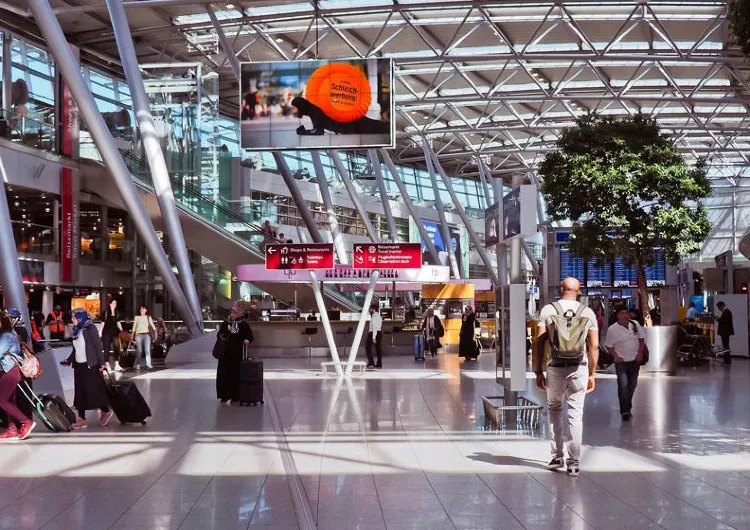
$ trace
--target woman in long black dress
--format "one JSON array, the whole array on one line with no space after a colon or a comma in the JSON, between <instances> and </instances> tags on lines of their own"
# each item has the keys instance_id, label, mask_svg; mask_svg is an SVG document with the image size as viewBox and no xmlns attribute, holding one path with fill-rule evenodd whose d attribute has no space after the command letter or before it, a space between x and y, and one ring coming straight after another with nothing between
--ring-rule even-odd
<instances>
[{"instance_id":1,"label":"woman in long black dress","mask_svg":"<svg viewBox=\"0 0 750 530\"><path fill-rule=\"evenodd\" d=\"M459 357L463 357L469 360L475 360L478 356L478 350L475 338L475 330L476 316L471 306L467 306L462 317L462 321L459 338Z\"/></svg>"},{"instance_id":2,"label":"woman in long black dress","mask_svg":"<svg viewBox=\"0 0 750 530\"><path fill-rule=\"evenodd\" d=\"M75 390L74 407L78 413L78 420L72 425L73 429L87 428L86 411L100 409L99 425L105 427L114 415L110 409L105 384L100 373L106 369L102 343L97 329L87 312L83 309L74 309L73 314L73 350L70 356L60 364L67 365L72 365L74 370L74 386Z\"/></svg>"},{"instance_id":3,"label":"woman in long black dress","mask_svg":"<svg viewBox=\"0 0 750 530\"><path fill-rule=\"evenodd\" d=\"M223 351L223 356L218 360L216 386L217 392L217 397L222 403L229 404L233 401L239 401L240 377L240 366L243 356L243 348L253 340L252 332L247 321L247 314L234 303L230 311L229 320L222 323L217 334L217 341L227 341Z\"/></svg>"}]
</instances>

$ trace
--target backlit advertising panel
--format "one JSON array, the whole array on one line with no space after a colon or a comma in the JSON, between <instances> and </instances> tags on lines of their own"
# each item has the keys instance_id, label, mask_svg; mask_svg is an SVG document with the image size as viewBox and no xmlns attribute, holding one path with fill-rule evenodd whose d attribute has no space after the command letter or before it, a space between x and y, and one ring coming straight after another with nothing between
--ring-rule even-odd
<instances>
[{"instance_id":1,"label":"backlit advertising panel","mask_svg":"<svg viewBox=\"0 0 750 530\"><path fill-rule=\"evenodd\" d=\"M274 150L393 147L395 140L394 128L393 65L390 59L371 58L367 59L241 63L240 104L241 147L250 150Z\"/></svg>"}]
</instances>

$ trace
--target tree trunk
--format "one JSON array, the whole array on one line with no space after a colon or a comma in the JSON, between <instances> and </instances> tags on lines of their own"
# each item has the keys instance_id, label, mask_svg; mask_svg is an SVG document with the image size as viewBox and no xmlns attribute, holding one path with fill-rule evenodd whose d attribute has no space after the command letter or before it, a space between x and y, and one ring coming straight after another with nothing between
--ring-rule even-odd
<instances>
[{"instance_id":1,"label":"tree trunk","mask_svg":"<svg viewBox=\"0 0 750 530\"><path fill-rule=\"evenodd\" d=\"M648 305L648 300L649 294L645 270L645 261L642 254L638 253L636 256L636 270L638 283L639 301L639 308L645 327L650 327L654 324L652 322Z\"/></svg>"}]
</instances>

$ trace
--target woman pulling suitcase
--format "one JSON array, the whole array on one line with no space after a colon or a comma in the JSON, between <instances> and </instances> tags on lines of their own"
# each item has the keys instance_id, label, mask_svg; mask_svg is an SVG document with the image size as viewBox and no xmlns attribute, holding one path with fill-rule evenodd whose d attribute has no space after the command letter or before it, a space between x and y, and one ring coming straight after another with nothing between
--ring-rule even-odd
<instances>
[{"instance_id":1,"label":"woman pulling suitcase","mask_svg":"<svg viewBox=\"0 0 750 530\"><path fill-rule=\"evenodd\" d=\"M0 407L8 416L9 425L6 431L0 435L0 441L25 440L37 425L16 406L16 398L17 386L24 379L19 366L24 362L18 337L14 331L12 321L7 312L3 312L0 318Z\"/></svg>"},{"instance_id":2,"label":"woman pulling suitcase","mask_svg":"<svg viewBox=\"0 0 750 530\"><path fill-rule=\"evenodd\" d=\"M225 404L240 400L240 368L243 358L243 348L253 340L252 332L247 321L247 315L237 304L233 304L230 311L229 320L222 323L217 334L217 343L214 349L214 355L218 360L216 383L217 397Z\"/></svg>"},{"instance_id":3,"label":"woman pulling suitcase","mask_svg":"<svg viewBox=\"0 0 750 530\"><path fill-rule=\"evenodd\" d=\"M74 309L73 314L73 351L67 360L60 362L64 365L72 365L74 370L74 384L75 390L74 407L78 413L79 419L72 425L73 429L85 429L88 425L85 414L87 410L100 409L99 426L106 426L113 417L113 413L110 409L105 384L100 373L106 370L103 346L96 327L84 309Z\"/></svg>"}]
</instances>

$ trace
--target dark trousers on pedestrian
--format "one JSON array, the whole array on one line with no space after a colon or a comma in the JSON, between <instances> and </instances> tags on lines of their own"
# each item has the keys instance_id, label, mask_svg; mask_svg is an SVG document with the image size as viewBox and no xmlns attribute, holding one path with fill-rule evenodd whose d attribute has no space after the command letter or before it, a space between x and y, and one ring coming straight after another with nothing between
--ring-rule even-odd
<instances>
[{"instance_id":1,"label":"dark trousers on pedestrian","mask_svg":"<svg viewBox=\"0 0 750 530\"><path fill-rule=\"evenodd\" d=\"M376 335L375 350L377 358L377 363L375 364L373 357L372 349L373 345L373 336L372 332L369 332L367 338L365 348L368 361L368 365L374 365L382 368L382 332L378 331Z\"/></svg>"},{"instance_id":2,"label":"dark trousers on pedestrian","mask_svg":"<svg viewBox=\"0 0 750 530\"><path fill-rule=\"evenodd\" d=\"M636 361L615 364L618 386L618 395L620 407L620 414L630 413L632 408L632 400L637 384L640 367Z\"/></svg>"},{"instance_id":3,"label":"dark trousers on pedestrian","mask_svg":"<svg viewBox=\"0 0 750 530\"><path fill-rule=\"evenodd\" d=\"M119 362L120 350L119 329L117 333L106 332L102 334L102 343L105 362L109 362L110 355L110 351L112 351L113 357L116 362Z\"/></svg>"},{"instance_id":4,"label":"dark trousers on pedestrian","mask_svg":"<svg viewBox=\"0 0 750 530\"><path fill-rule=\"evenodd\" d=\"M722 346L725 351L724 352L723 359L725 364L731 364L731 353L729 344L730 340L730 335L721 335Z\"/></svg>"}]
</instances>

